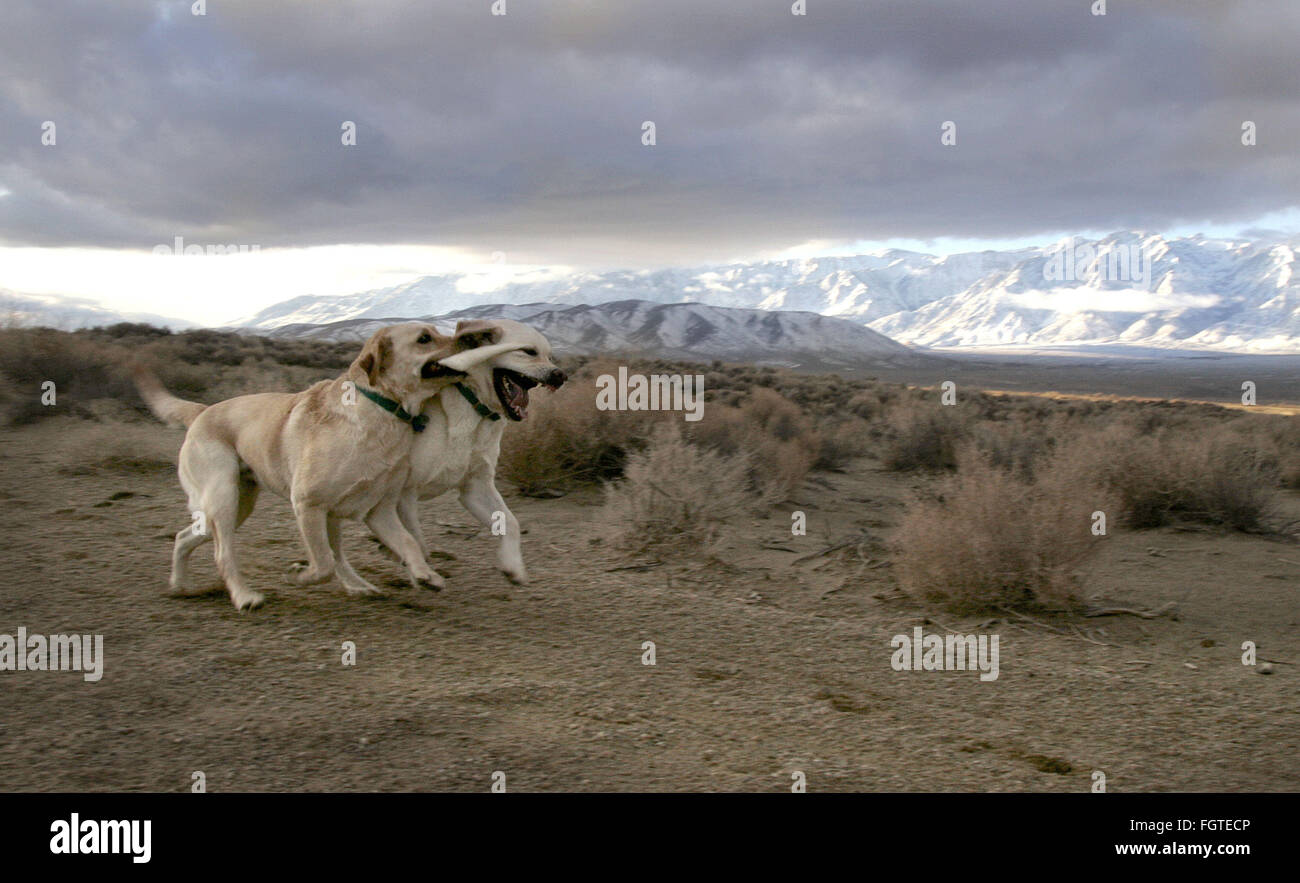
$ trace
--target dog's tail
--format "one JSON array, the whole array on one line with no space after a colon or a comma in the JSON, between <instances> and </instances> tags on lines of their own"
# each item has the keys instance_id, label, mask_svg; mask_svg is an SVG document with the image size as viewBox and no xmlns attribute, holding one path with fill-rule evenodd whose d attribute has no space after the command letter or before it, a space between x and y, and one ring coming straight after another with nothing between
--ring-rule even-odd
<instances>
[{"instance_id":1,"label":"dog's tail","mask_svg":"<svg viewBox=\"0 0 1300 883\"><path fill-rule=\"evenodd\" d=\"M209 406L199 403L181 399L168 392L154 373L137 361L133 361L130 365L131 374L137 389L153 414L168 424L188 427Z\"/></svg>"}]
</instances>

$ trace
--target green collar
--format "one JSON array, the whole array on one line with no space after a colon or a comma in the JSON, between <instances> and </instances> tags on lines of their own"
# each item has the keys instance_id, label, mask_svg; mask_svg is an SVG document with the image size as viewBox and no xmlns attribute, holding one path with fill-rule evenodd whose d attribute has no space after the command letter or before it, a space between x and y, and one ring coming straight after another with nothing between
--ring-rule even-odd
<instances>
[{"instance_id":1,"label":"green collar","mask_svg":"<svg viewBox=\"0 0 1300 883\"><path fill-rule=\"evenodd\" d=\"M411 425L412 430L416 433L423 432L429 421L429 417L423 414L411 415L397 402L373 391L357 385L356 388L361 394L375 403L385 410L393 414L400 420Z\"/></svg>"},{"instance_id":2,"label":"green collar","mask_svg":"<svg viewBox=\"0 0 1300 883\"><path fill-rule=\"evenodd\" d=\"M455 385L462 395L474 408L479 415L490 420L501 420L501 415L482 403L473 391L468 387L462 383L457 382Z\"/></svg>"}]
</instances>

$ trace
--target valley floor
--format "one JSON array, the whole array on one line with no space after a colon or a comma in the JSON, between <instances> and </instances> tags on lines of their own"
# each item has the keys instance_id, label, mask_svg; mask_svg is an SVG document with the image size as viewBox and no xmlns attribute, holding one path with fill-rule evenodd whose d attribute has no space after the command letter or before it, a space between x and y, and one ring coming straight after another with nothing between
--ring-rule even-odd
<instances>
[{"instance_id":1,"label":"valley floor","mask_svg":"<svg viewBox=\"0 0 1300 883\"><path fill-rule=\"evenodd\" d=\"M791 504L743 521L714 559L637 566L592 542L600 495L590 492L549 500L507 496L528 533L523 542L534 584L512 588L495 572L489 539L449 497L425 507L425 528L433 543L456 558L436 562L449 584L439 595L411 589L356 525L344 532L350 555L364 577L392 588L384 599L350 600L337 585L291 588L282 575L302 551L286 503L268 495L239 535L246 575L269 599L260 612L238 615L218 585L208 546L194 556L200 590L178 597L166 588L172 535L185 521L184 502L172 471L83 473L67 459L66 423L2 430L0 632L102 633L105 640L105 677L88 684L76 673L0 672L0 790L188 790L193 771L204 771L209 791L488 790L494 770L505 772L509 790L788 790L794 770L806 773L809 791L1087 791L1101 770L1111 791L1300 791L1298 650L1300 549L1262 537L1173 529L1111 536L1089 569L1084 592L1143 609L1177 601L1178 617L1060 620L950 616L898 595L877 544L889 538L914 479L883 472L868 458L844 473L815 475ZM917 627L1000 634L1000 678L981 683L977 672L897 672L890 667L891 637ZM1239 661L1245 639L1278 663L1267 677ZM815 553L861 533L866 556ZM790 536L790 509L808 513L808 536ZM357 644L356 667L340 664L344 641ZM656 665L641 664L646 641L655 644Z\"/></svg>"},{"instance_id":2,"label":"valley floor","mask_svg":"<svg viewBox=\"0 0 1300 883\"><path fill-rule=\"evenodd\" d=\"M1300 355L1254 355L1192 351L1164 351L1119 347L1082 347L1073 349L1031 351L970 349L929 350L929 354L947 361L923 360L914 365L874 368L855 372L841 371L845 376L875 376L882 380L930 387L952 379L959 387L1017 392L1203 401L1240 406L1246 380L1254 384L1257 407L1291 413L1300 408Z\"/></svg>"}]
</instances>

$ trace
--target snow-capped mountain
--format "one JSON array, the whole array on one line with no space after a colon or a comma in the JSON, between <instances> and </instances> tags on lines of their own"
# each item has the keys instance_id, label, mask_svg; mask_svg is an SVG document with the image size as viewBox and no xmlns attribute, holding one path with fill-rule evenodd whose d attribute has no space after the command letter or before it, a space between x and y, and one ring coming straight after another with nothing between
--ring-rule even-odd
<instances>
[{"instance_id":1,"label":"snow-capped mountain","mask_svg":"<svg viewBox=\"0 0 1300 883\"><path fill-rule=\"evenodd\" d=\"M640 300L661 303L695 302L713 306L773 310L806 310L832 316L852 317L863 323L920 307L934 299L966 288L994 271L1008 270L1033 252L985 252L941 257L893 249L878 254L743 264L706 268L580 273L558 276L540 270L493 287L486 282L492 274L453 274L425 277L397 286L352 295L328 297L299 296L231 324L267 330L289 324L326 323L349 319L440 314L476 306L505 303L596 304L622 300Z\"/></svg>"},{"instance_id":2,"label":"snow-capped mountain","mask_svg":"<svg viewBox=\"0 0 1300 883\"><path fill-rule=\"evenodd\" d=\"M194 322L146 313L124 313L106 309L89 299L54 295L19 293L0 288L0 318L7 322L22 326L44 326L69 331L90 327L109 325L125 322L145 323L177 330L196 327Z\"/></svg>"},{"instance_id":3,"label":"snow-capped mountain","mask_svg":"<svg viewBox=\"0 0 1300 883\"><path fill-rule=\"evenodd\" d=\"M449 333L459 319L501 317L526 322L545 334L557 351L570 354L627 353L697 361L717 359L833 369L879 365L902 366L933 359L893 341L856 322L803 311L775 311L729 308L689 303L662 304L641 300L624 300L594 305L504 304L479 306L436 317L419 317ZM271 332L272 336L301 337L335 340L363 340L394 317L352 319L324 325L288 325Z\"/></svg>"},{"instance_id":4,"label":"snow-capped mountain","mask_svg":"<svg viewBox=\"0 0 1300 883\"><path fill-rule=\"evenodd\" d=\"M340 297L298 297L268 308L236 324L266 331L292 324L324 324L352 319L427 316L492 304L595 304L631 300L779 311L802 310L856 321L901 342L933 347L1125 345L1166 348L1206 348L1255 352L1300 352L1300 274L1294 273L1300 237L1239 241L1120 232L1098 240L1073 239L1040 248L935 256L897 249L855 256L762 262L705 268L556 275L540 271L496 285L484 274L455 274L425 277L400 286Z\"/></svg>"},{"instance_id":5,"label":"snow-capped mountain","mask_svg":"<svg viewBox=\"0 0 1300 883\"><path fill-rule=\"evenodd\" d=\"M1300 276L1295 274L1297 242L1238 242L1192 237L1171 240L1127 232L1092 242L1077 240L1062 250L1038 254L1003 272L989 274L967 289L870 323L873 328L899 340L931 347L997 346L1043 346L1115 344L1165 348L1184 347L1256 352L1300 352ZM1090 260L1075 260L1073 271L1065 273L1069 251Z\"/></svg>"}]
</instances>

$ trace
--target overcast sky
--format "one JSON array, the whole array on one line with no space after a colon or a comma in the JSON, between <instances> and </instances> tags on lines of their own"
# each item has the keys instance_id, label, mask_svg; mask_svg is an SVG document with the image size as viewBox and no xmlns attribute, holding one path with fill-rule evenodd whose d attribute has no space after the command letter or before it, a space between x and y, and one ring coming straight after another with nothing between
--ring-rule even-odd
<instances>
[{"instance_id":1,"label":"overcast sky","mask_svg":"<svg viewBox=\"0 0 1300 883\"><path fill-rule=\"evenodd\" d=\"M807 0L807 16L791 15L791 0L506 0L506 16L491 15L492 0L207 1L206 16L192 15L192 0L5 0L0 6L0 288L95 296L114 306L217 321L296 294L342 292L490 260L499 251L512 266L655 267L846 250L902 241L941 249L1047 241L1065 232L1224 230L1277 223L1294 233L1300 197L1300 1L1108 0L1106 16L1092 15L1093 0ZM258 245L259 256L166 262L150 252L179 236L188 243ZM1255 122L1257 145L1242 146L1242 123ZM356 124L356 146L341 144L343 122ZM956 145L941 144L943 122L956 124ZM642 145L644 121L654 121L656 145ZM44 122L55 123L55 145L41 144Z\"/></svg>"}]
</instances>

